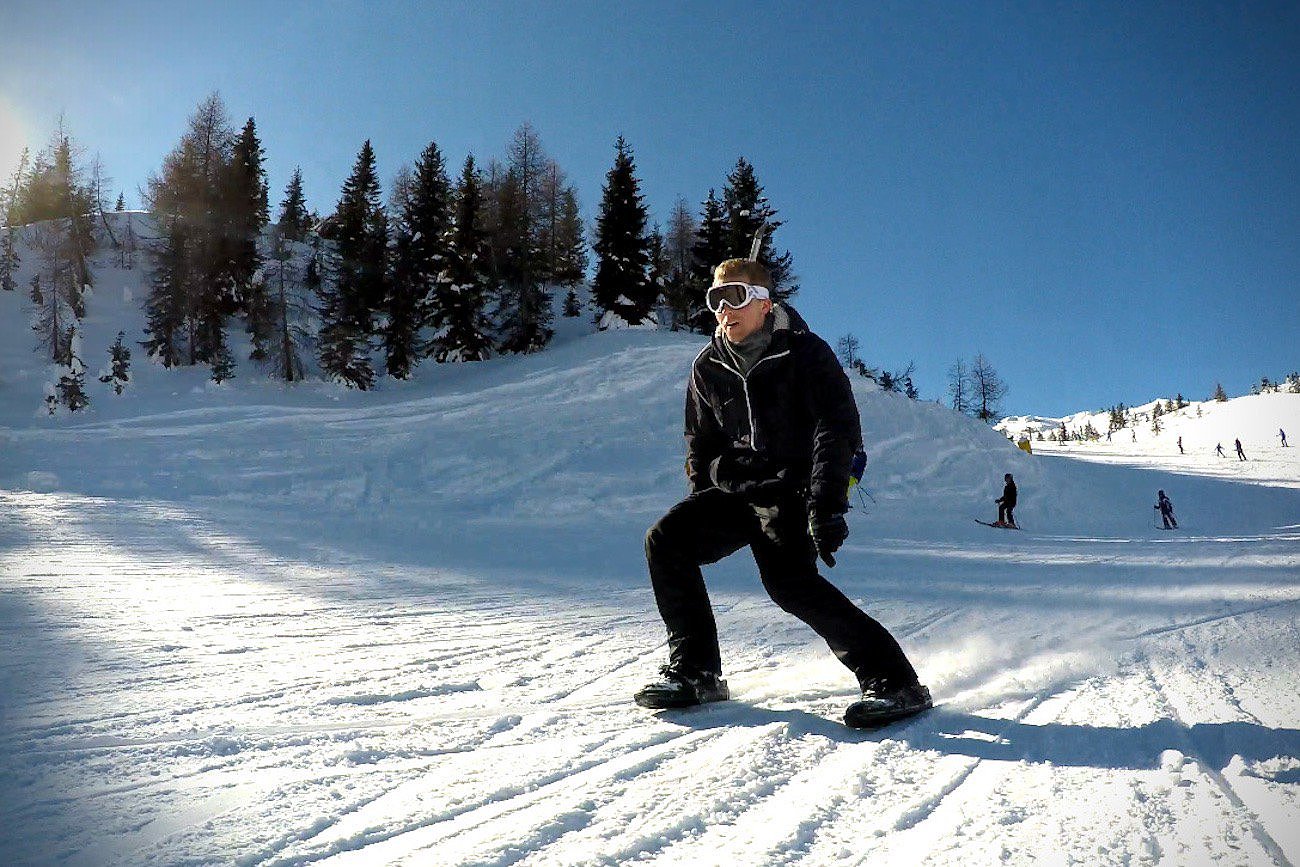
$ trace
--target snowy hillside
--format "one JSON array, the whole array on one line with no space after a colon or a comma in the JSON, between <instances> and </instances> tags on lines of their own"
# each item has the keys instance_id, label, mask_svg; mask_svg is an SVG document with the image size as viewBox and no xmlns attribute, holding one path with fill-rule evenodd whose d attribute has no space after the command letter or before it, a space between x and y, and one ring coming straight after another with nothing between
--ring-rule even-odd
<instances>
[{"instance_id":1,"label":"snowy hillside","mask_svg":"<svg viewBox=\"0 0 1300 867\"><path fill-rule=\"evenodd\" d=\"M1078 413L1062 418L1011 416L998 423L997 429L1018 439L1028 435L1041 455L1063 455L1090 461L1158 468L1176 473L1254 481L1284 487L1297 486L1297 450L1283 447L1280 432L1284 430L1291 446L1300 428L1300 394L1281 392L1235 397L1224 401L1194 401L1173 412L1159 415L1160 432L1152 430L1155 404L1173 401L1158 400L1130 409L1134 422L1108 436L1108 412ZM1089 424L1101 435L1097 442L1039 442L1036 437L1061 430L1081 431ZM1246 460L1239 460L1233 443L1240 438ZM1223 456L1216 450L1221 445Z\"/></svg>"},{"instance_id":2,"label":"snowy hillside","mask_svg":"<svg viewBox=\"0 0 1300 867\"><path fill-rule=\"evenodd\" d=\"M246 371L218 388L199 370L164 371L135 354L137 378L120 399L95 382L88 411L51 418L39 413L42 371L31 359L21 292L0 297L0 727L0 854L4 863L63 864L1064 864L1300 864L1300 459L1241 437L1270 469L1210 472L1158 452L1108 455L1098 444L1019 451L997 432L936 405L856 386L870 458L864 499L849 517L852 534L830 579L897 634L937 699L934 711L878 733L849 731L838 722L854 684L818 638L767 600L745 553L707 570L734 701L695 711L646 713L629 699L666 655L641 551L644 530L683 494L681 420L684 378L702 337L649 332L573 335L537 356L419 368L415 379L363 394L316 381L289 387ZM102 265L85 341L101 353L125 322L139 335L139 273ZM1020 483L1022 532L985 529L1005 471ZM1175 535L1152 527L1156 489L1172 494L1183 529Z\"/></svg>"}]
</instances>

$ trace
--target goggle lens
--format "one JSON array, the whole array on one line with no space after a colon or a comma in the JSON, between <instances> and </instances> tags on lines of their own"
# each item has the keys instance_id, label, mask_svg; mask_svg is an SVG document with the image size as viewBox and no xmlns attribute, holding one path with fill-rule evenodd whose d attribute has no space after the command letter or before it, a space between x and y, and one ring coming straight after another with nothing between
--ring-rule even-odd
<instances>
[{"instance_id":1,"label":"goggle lens","mask_svg":"<svg viewBox=\"0 0 1300 867\"><path fill-rule=\"evenodd\" d=\"M710 288L706 294L706 304L711 312L718 313L726 306L734 309L738 309L745 306L756 298L768 298L768 293L765 288L744 283L725 283Z\"/></svg>"}]
</instances>

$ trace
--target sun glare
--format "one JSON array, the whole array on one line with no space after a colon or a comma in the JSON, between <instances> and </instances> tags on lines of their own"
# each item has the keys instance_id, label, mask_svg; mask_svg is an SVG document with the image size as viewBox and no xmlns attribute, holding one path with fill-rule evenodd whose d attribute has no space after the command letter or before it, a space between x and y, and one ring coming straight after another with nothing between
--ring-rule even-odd
<instances>
[{"instance_id":1,"label":"sun glare","mask_svg":"<svg viewBox=\"0 0 1300 867\"><path fill-rule=\"evenodd\" d=\"M16 167L23 147L30 145L27 126L21 121L17 110L10 99L5 94L0 94L0 179L7 180Z\"/></svg>"}]
</instances>

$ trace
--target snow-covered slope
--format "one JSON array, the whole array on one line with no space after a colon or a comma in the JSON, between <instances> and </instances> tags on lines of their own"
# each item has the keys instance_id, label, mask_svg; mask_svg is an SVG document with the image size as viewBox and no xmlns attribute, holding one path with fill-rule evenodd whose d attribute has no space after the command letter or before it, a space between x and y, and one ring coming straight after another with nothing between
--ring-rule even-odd
<instances>
[{"instance_id":1,"label":"snow-covered slope","mask_svg":"<svg viewBox=\"0 0 1300 867\"><path fill-rule=\"evenodd\" d=\"M1083 447L1021 453L996 432L942 408L856 385L870 454L866 499L849 517L852 535L830 578L898 635L939 702L934 712L877 734L848 731L837 722L854 684L817 638L767 600L744 553L708 570L735 701L694 712L644 713L628 697L663 659L663 634L645 578L641 534L682 493L681 410L684 376L702 338L645 332L575 336L536 356L419 369L415 378L365 395L315 381L289 387L247 372L217 388L200 371L164 371L136 358L137 380L121 399L96 386L89 411L52 419L38 414L40 387L16 348L23 297L0 296L0 352L10 376L0 387L0 847L6 863L133 864L1039 864L1286 864L1300 858L1300 467L1286 450L1269 476L1208 476L1154 453L1145 467L1056 459ZM86 340L104 344L138 316L126 274L103 268ZM1024 533L983 528L1006 471L1017 475ZM1184 531L1167 535L1150 524L1157 487L1173 495Z\"/></svg>"},{"instance_id":2,"label":"snow-covered slope","mask_svg":"<svg viewBox=\"0 0 1300 867\"><path fill-rule=\"evenodd\" d=\"M1283 448L1280 432L1286 432L1290 445L1300 428L1300 393L1273 392L1232 398L1225 401L1196 401L1159 417L1160 431L1153 430L1153 411L1159 400L1131 409L1132 424L1107 436L1109 413L1079 413L1062 418L1012 416L1001 420L996 429L1018 439L1028 434L1040 455L1064 455L1094 462L1156 468L1180 474L1259 482L1284 487L1298 485L1296 469L1300 453L1293 448ZM1089 424L1102 435L1096 442L1037 442L1039 432L1045 436L1064 427L1069 431L1081 431ZM1233 443L1240 438L1246 460L1239 460Z\"/></svg>"}]
</instances>

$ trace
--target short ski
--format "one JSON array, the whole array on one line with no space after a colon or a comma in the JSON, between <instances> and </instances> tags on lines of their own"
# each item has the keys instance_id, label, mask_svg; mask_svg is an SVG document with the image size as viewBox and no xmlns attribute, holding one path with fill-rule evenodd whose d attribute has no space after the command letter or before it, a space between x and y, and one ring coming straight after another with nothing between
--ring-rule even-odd
<instances>
[{"instance_id":1,"label":"short ski","mask_svg":"<svg viewBox=\"0 0 1300 867\"><path fill-rule=\"evenodd\" d=\"M1021 530L1022 529L1018 526L988 522L978 519L973 519L978 523L985 526L1001 529Z\"/></svg>"}]
</instances>

